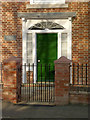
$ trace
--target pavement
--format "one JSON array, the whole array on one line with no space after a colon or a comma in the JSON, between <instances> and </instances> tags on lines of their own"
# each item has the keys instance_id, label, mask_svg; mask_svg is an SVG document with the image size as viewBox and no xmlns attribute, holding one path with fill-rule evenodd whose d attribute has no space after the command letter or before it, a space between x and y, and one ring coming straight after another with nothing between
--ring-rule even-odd
<instances>
[{"instance_id":1,"label":"pavement","mask_svg":"<svg viewBox=\"0 0 90 120\"><path fill-rule=\"evenodd\" d=\"M3 101L2 104L2 117L5 118L12 118L10 119L17 118L38 118L36 119L41 118L53 118L51 119L60 118L57 120L60 120L62 118L70 118L68 119L73 118L88 118L88 113L89 115L88 109L88 105L83 105L79 104L73 105L72 104L61 106L50 105L46 104L47 105L43 104L44 105L37 104L39 105L35 104L15 104Z\"/></svg>"}]
</instances>

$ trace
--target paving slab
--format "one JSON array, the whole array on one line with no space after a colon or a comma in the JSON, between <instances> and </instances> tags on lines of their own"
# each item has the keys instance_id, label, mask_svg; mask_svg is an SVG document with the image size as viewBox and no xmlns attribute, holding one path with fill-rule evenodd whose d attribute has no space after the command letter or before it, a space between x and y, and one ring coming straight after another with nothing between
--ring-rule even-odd
<instances>
[{"instance_id":1,"label":"paving slab","mask_svg":"<svg viewBox=\"0 0 90 120\"><path fill-rule=\"evenodd\" d=\"M30 103L26 104L23 103L19 104L15 104L3 101L2 104L2 117L5 118L11 118L13 120L14 117L14 119L17 118L25 118L23 119L30 118L53 118L51 119L60 118L58 119L63 118L70 118L68 119L75 118L84 118L84 119L86 118L87 119L89 114L88 109L88 105L80 105L82 104L73 105L71 104L63 106L55 106L54 104L48 105L50 104L36 104L38 103L34 104L35 103L29 104Z\"/></svg>"}]
</instances>

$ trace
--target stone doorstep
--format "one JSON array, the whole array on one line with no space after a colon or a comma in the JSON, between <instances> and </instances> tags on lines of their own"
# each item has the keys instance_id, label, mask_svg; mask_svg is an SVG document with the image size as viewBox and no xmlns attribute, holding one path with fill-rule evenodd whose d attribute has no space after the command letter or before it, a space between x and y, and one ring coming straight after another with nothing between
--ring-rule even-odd
<instances>
[{"instance_id":1,"label":"stone doorstep","mask_svg":"<svg viewBox=\"0 0 90 120\"><path fill-rule=\"evenodd\" d=\"M15 104L20 105L25 105L23 104L28 105L48 105L55 106L56 105L55 102L50 103L48 102L20 102Z\"/></svg>"}]
</instances>

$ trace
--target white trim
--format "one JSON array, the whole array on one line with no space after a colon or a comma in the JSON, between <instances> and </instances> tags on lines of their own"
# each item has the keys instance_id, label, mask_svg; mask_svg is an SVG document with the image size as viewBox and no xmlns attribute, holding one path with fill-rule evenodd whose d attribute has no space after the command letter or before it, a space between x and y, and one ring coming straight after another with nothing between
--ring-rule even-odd
<instances>
[{"instance_id":1,"label":"white trim","mask_svg":"<svg viewBox=\"0 0 90 120\"><path fill-rule=\"evenodd\" d=\"M69 49L69 54L70 52L69 56L70 54L69 58L71 61L72 57L72 18L71 17L67 20L69 20L69 40L68 38L70 48Z\"/></svg>"},{"instance_id":2,"label":"white trim","mask_svg":"<svg viewBox=\"0 0 90 120\"><path fill-rule=\"evenodd\" d=\"M37 80L37 48L36 47L37 46L37 38L36 38L36 35L37 33L57 33L57 36L60 31L60 30L59 31L58 30L28 30L27 32L29 33L31 33L31 31L32 31L33 34L33 50L34 52L33 52L33 61L35 66L34 66L34 83L36 83L36 80ZM59 39L57 40L60 43ZM62 29L61 31L63 31ZM60 38L58 37L58 38ZM57 47L58 48L58 46ZM59 54L57 53L57 54ZM58 49L59 50L59 49ZM60 56L60 55L59 56Z\"/></svg>"},{"instance_id":3,"label":"white trim","mask_svg":"<svg viewBox=\"0 0 90 120\"><path fill-rule=\"evenodd\" d=\"M53 4L49 4L51 3L45 4L41 4L37 3L39 4L26 4L26 8L28 9L35 8L68 8L68 4L61 4L59 3L55 4L57 3Z\"/></svg>"},{"instance_id":4,"label":"white trim","mask_svg":"<svg viewBox=\"0 0 90 120\"><path fill-rule=\"evenodd\" d=\"M27 2L25 1L30 2L30 0L12 0L14 1L10 0L2 0L2 4L4 2ZM66 0L66 2L89 2L90 0Z\"/></svg>"},{"instance_id":5,"label":"white trim","mask_svg":"<svg viewBox=\"0 0 90 120\"><path fill-rule=\"evenodd\" d=\"M23 50L22 57L23 55L22 60L23 65L24 65L26 63L26 36L27 38L26 33L26 22L25 18L22 18L22 52ZM26 73L24 67L24 66L23 67L23 71L22 72L23 76L22 81L24 84L26 81Z\"/></svg>"},{"instance_id":6,"label":"white trim","mask_svg":"<svg viewBox=\"0 0 90 120\"><path fill-rule=\"evenodd\" d=\"M58 60L61 56L61 48L60 50L61 46L61 32L58 32Z\"/></svg>"},{"instance_id":7,"label":"white trim","mask_svg":"<svg viewBox=\"0 0 90 120\"><path fill-rule=\"evenodd\" d=\"M67 58L70 59L71 59L70 50L69 48L68 50L68 45L70 48L70 33L68 33L67 36Z\"/></svg>"},{"instance_id":8,"label":"white trim","mask_svg":"<svg viewBox=\"0 0 90 120\"><path fill-rule=\"evenodd\" d=\"M89 2L90 0L66 0L66 2Z\"/></svg>"},{"instance_id":9,"label":"white trim","mask_svg":"<svg viewBox=\"0 0 90 120\"><path fill-rule=\"evenodd\" d=\"M36 39L36 34L37 33L33 32L33 57L34 69L34 83L36 83L37 75L37 49L36 51L37 47L36 49L37 44Z\"/></svg>"},{"instance_id":10,"label":"white trim","mask_svg":"<svg viewBox=\"0 0 90 120\"><path fill-rule=\"evenodd\" d=\"M26 34L28 33L32 33L32 37L33 49L33 62L35 66L36 64L37 66L37 49L36 51L37 47L36 49L37 44L36 35L38 33L57 33L58 35L58 40L57 40L58 42L57 51L58 49L57 58L60 58L61 56L61 33L67 33L68 37L67 39L68 43L68 48L67 46L68 53L67 57L70 59L72 59L72 50L71 52L72 44L72 28L71 30L72 25L71 18L69 18L65 20L64 18L65 21L61 20L60 21L55 19L56 20L52 20L50 21L56 22L62 25L63 27L63 24L65 28L65 26L67 27L63 30L47 30L49 29L43 30L28 30L29 27L35 24L40 22L41 21L43 20L27 20L27 24L25 20L23 20L23 24L22 28L23 36L22 35L23 41L23 63L26 63L26 57L25 52L26 54L25 50L26 52ZM36 82L37 74L37 68L34 66L34 83ZM25 81L25 73L23 69L23 81ZM45 19L44 21L46 21Z\"/></svg>"},{"instance_id":11,"label":"white trim","mask_svg":"<svg viewBox=\"0 0 90 120\"><path fill-rule=\"evenodd\" d=\"M70 45L69 52L70 54L69 59L72 60L72 18L68 18L69 22L69 47ZM72 82L72 67L70 67L70 85ZM72 66L72 63L71 64Z\"/></svg>"},{"instance_id":12,"label":"white trim","mask_svg":"<svg viewBox=\"0 0 90 120\"><path fill-rule=\"evenodd\" d=\"M55 0L49 1L51 0L45 1L47 0L35 0L37 1L33 0L30 0L30 4L46 4L50 3L51 4L57 4L55 3L61 4L65 4L65 0ZM35 1L35 2L34 3L34 1Z\"/></svg>"}]
</instances>

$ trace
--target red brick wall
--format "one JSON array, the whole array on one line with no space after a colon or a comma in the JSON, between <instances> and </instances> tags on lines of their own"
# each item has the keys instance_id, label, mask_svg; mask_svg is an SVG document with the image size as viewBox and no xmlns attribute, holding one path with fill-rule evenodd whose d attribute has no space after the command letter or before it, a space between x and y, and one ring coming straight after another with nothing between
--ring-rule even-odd
<instances>
[{"instance_id":1,"label":"red brick wall","mask_svg":"<svg viewBox=\"0 0 90 120\"><path fill-rule=\"evenodd\" d=\"M3 88L2 86L3 89L2 98L7 101L13 102L14 103L18 103L16 102L20 101L21 93L21 86L20 88L21 82L21 77L20 79L21 75L20 68L20 64L21 60L17 58L13 57L9 57L11 58L6 61L4 61L3 70ZM16 60L13 60L14 59Z\"/></svg>"},{"instance_id":2,"label":"red brick wall","mask_svg":"<svg viewBox=\"0 0 90 120\"><path fill-rule=\"evenodd\" d=\"M90 99L88 93L84 94L76 94L74 93L70 95L70 103L75 104L80 104L78 103L83 104L88 104Z\"/></svg>"},{"instance_id":3,"label":"red brick wall","mask_svg":"<svg viewBox=\"0 0 90 120\"><path fill-rule=\"evenodd\" d=\"M77 86L73 85L71 86L70 87L70 95L69 93L70 97L70 103L75 104L80 103L85 104L89 104L90 102L90 90L89 92L90 87L88 86L83 85L85 86L80 85L82 86Z\"/></svg>"},{"instance_id":4,"label":"red brick wall","mask_svg":"<svg viewBox=\"0 0 90 120\"><path fill-rule=\"evenodd\" d=\"M69 6L68 8L64 8L48 9L26 9L26 3L22 2L16 2L18 3L10 2L4 2L2 6L3 9L1 10L3 11L2 18L2 27L3 31L2 38L3 42L2 51L3 55L3 59L7 59L8 57L12 55L17 56L22 56L22 22L20 18L17 18L17 13L20 12L76 12L76 18L73 18L72 25L72 59L76 62L88 62L88 37L89 37L88 33L89 15L88 16L89 3L85 2L68 2ZM5 41L4 39L4 35L15 35L17 36L17 40L15 41Z\"/></svg>"}]
</instances>

